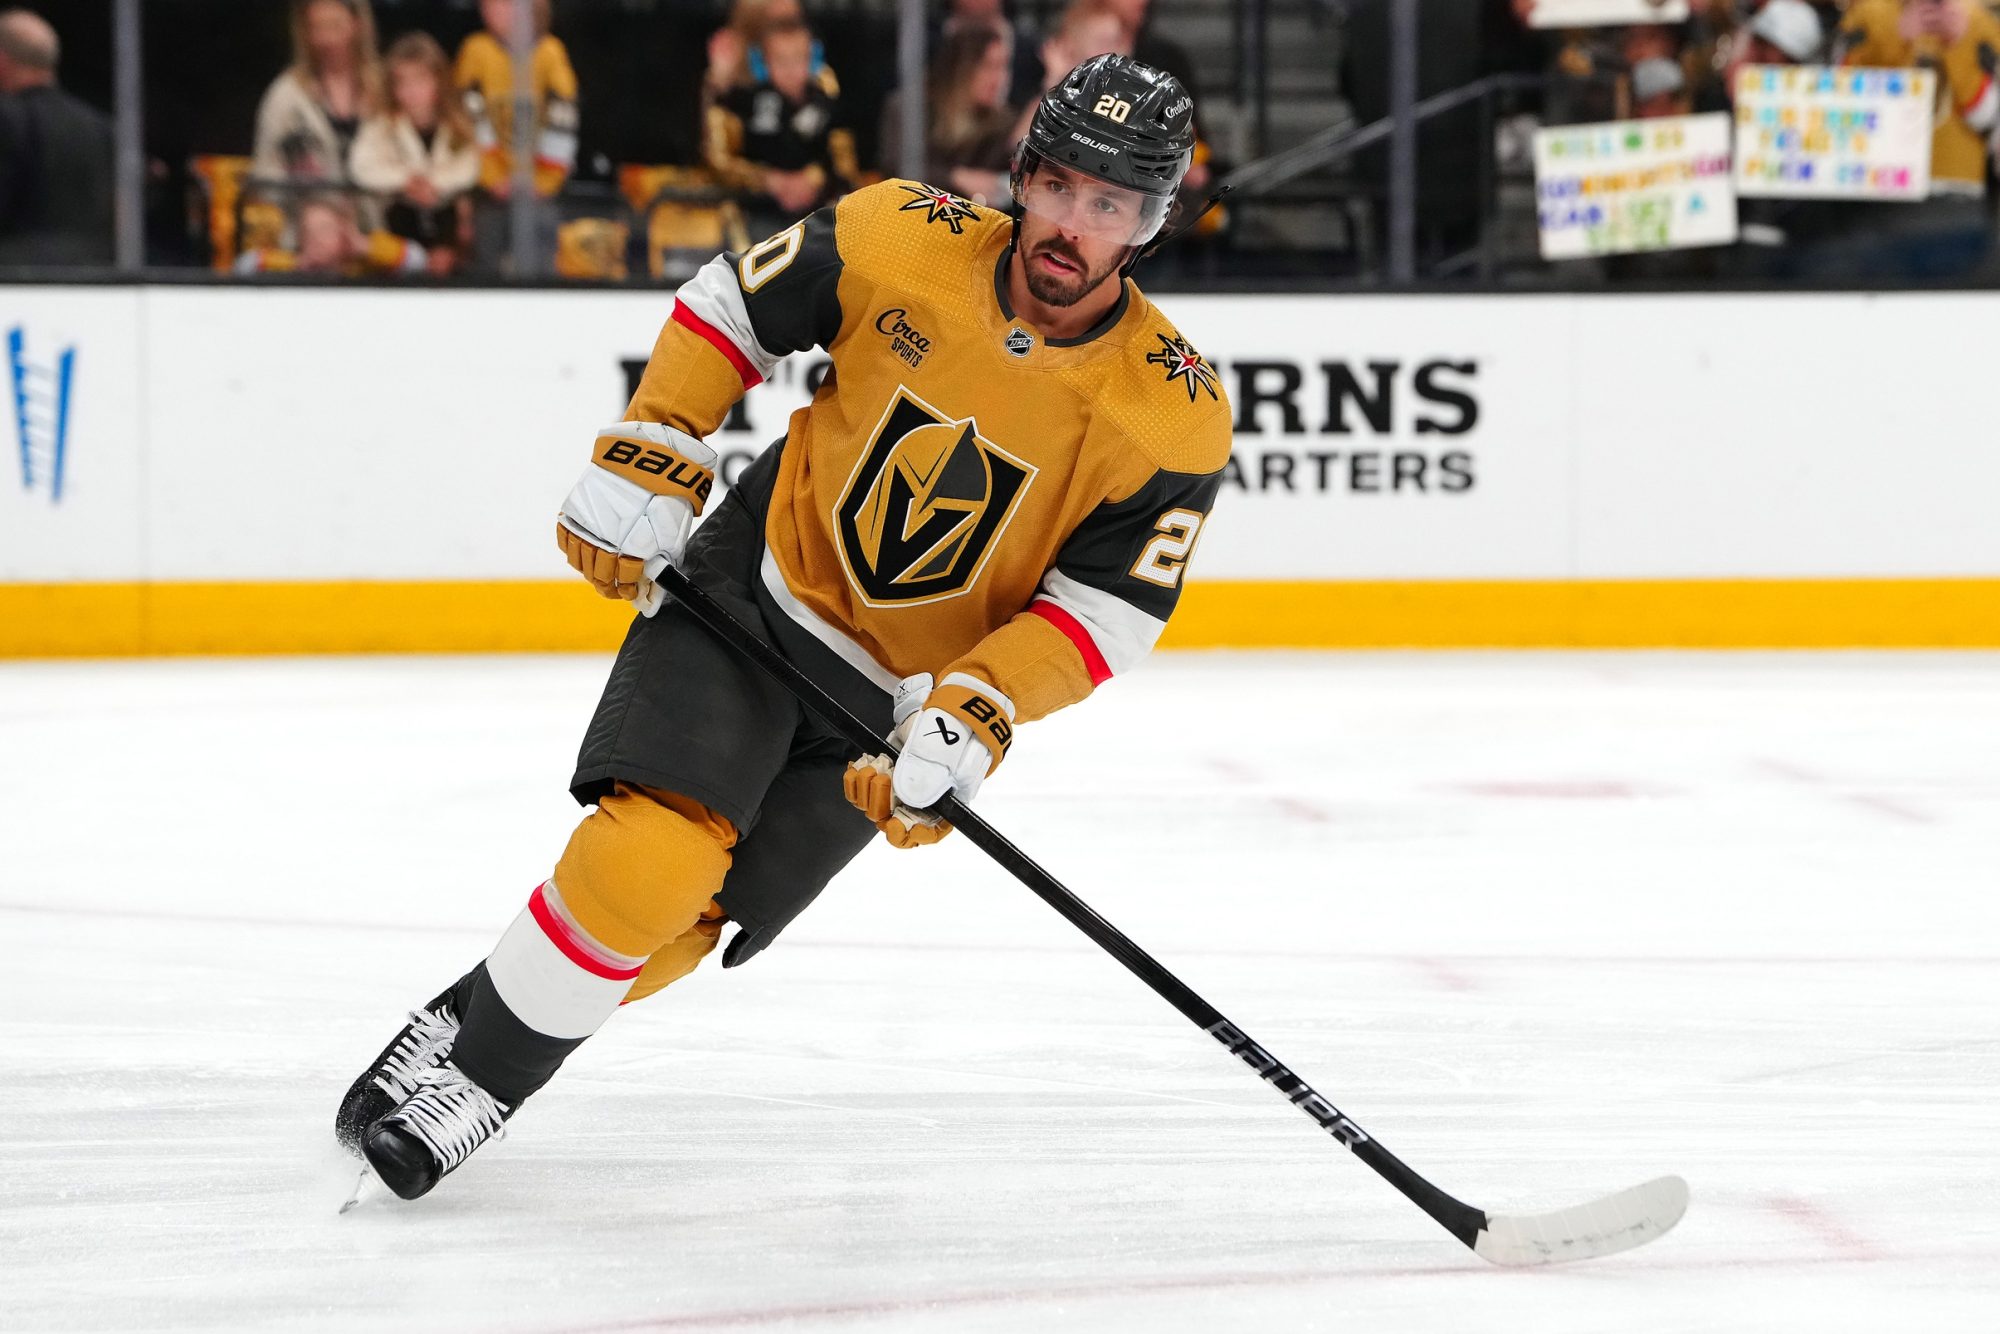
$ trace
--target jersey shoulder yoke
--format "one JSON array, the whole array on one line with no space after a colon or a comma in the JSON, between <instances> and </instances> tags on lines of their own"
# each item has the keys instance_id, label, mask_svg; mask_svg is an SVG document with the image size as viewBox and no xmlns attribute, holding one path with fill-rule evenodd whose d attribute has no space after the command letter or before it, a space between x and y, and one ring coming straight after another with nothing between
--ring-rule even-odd
<instances>
[{"instance_id":1,"label":"jersey shoulder yoke","mask_svg":"<svg viewBox=\"0 0 2000 1334\"><path fill-rule=\"evenodd\" d=\"M952 305L962 302L968 289L968 265L995 231L1011 226L1006 216L937 187L907 180L889 179L853 192L839 202L836 212L836 242L844 267L863 278L919 296L931 296Z\"/></svg>"},{"instance_id":2,"label":"jersey shoulder yoke","mask_svg":"<svg viewBox=\"0 0 2000 1334\"><path fill-rule=\"evenodd\" d=\"M1231 414L1228 398L1215 367L1136 289L1133 298L1144 307L1133 315L1133 331L1118 358L1109 389L1099 400L1100 410L1107 410L1131 443L1156 466L1170 472L1205 474L1221 470L1227 464L1231 447Z\"/></svg>"}]
</instances>

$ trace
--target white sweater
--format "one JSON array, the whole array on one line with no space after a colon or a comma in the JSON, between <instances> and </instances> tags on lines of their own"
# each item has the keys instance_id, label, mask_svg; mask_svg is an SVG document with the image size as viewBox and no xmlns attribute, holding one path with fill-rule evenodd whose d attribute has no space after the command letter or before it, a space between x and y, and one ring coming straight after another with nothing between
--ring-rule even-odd
<instances>
[{"instance_id":1,"label":"white sweater","mask_svg":"<svg viewBox=\"0 0 2000 1334\"><path fill-rule=\"evenodd\" d=\"M328 116L307 87L288 69L272 82L258 107L252 175L260 180L279 181L294 179L289 171L285 151L286 140L296 138L319 164L321 172L309 178L333 187L347 184L347 168L338 136Z\"/></svg>"},{"instance_id":2,"label":"white sweater","mask_svg":"<svg viewBox=\"0 0 2000 1334\"><path fill-rule=\"evenodd\" d=\"M352 182L368 190L390 196L400 194L414 176L427 176L445 202L472 189L479 179L480 151L471 139L453 146L442 128L434 134L428 150L406 115L372 117L363 123L356 137L347 163Z\"/></svg>"}]
</instances>

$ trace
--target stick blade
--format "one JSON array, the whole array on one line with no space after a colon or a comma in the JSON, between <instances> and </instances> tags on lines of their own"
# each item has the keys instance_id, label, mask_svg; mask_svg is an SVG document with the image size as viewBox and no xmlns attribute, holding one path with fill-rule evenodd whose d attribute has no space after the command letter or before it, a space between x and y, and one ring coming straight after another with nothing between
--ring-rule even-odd
<instances>
[{"instance_id":1,"label":"stick blade","mask_svg":"<svg viewBox=\"0 0 2000 1334\"><path fill-rule=\"evenodd\" d=\"M1501 1266L1528 1266L1591 1259L1620 1252L1650 1242L1670 1230L1684 1216L1689 1200L1689 1187L1681 1177L1668 1175L1592 1202L1539 1215L1490 1216L1472 1246L1482 1259Z\"/></svg>"}]
</instances>

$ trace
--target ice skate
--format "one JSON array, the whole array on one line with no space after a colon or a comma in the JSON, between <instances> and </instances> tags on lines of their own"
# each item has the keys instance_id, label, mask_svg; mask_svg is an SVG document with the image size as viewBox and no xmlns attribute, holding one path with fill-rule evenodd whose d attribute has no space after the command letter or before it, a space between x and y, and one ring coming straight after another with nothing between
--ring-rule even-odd
<instances>
[{"instance_id":1,"label":"ice skate","mask_svg":"<svg viewBox=\"0 0 2000 1334\"><path fill-rule=\"evenodd\" d=\"M504 1124L514 1109L492 1097L448 1061L415 1073L418 1091L391 1112L369 1125L362 1135L362 1152L370 1167L388 1189L405 1200L415 1199L426 1193L487 1140L504 1134Z\"/></svg>"},{"instance_id":2,"label":"ice skate","mask_svg":"<svg viewBox=\"0 0 2000 1334\"><path fill-rule=\"evenodd\" d=\"M440 1066L448 1057L459 1030L459 1018L452 999L453 989L448 989L423 1008L410 1012L409 1021L349 1088L336 1112L336 1138L343 1147L359 1156L363 1133L371 1123L392 1111L418 1091L417 1073Z\"/></svg>"}]
</instances>

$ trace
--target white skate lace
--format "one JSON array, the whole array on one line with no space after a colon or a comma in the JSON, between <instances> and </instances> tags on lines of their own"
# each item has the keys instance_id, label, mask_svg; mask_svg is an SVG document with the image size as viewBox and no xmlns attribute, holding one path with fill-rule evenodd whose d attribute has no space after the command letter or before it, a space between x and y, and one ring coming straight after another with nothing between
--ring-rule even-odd
<instances>
[{"instance_id":1,"label":"white skate lace","mask_svg":"<svg viewBox=\"0 0 2000 1334\"><path fill-rule=\"evenodd\" d=\"M447 1056L459 1030L459 1023L447 1004L436 1011L416 1010L409 1013L410 1027L385 1059L381 1070L373 1081L375 1086L399 1103L410 1097L418 1088L418 1075L442 1061Z\"/></svg>"},{"instance_id":2,"label":"white skate lace","mask_svg":"<svg viewBox=\"0 0 2000 1334\"><path fill-rule=\"evenodd\" d=\"M386 1119L401 1122L432 1151L444 1172L450 1172L486 1139L505 1136L504 1119L508 1109L449 1063L417 1071L414 1077L420 1090Z\"/></svg>"}]
</instances>

